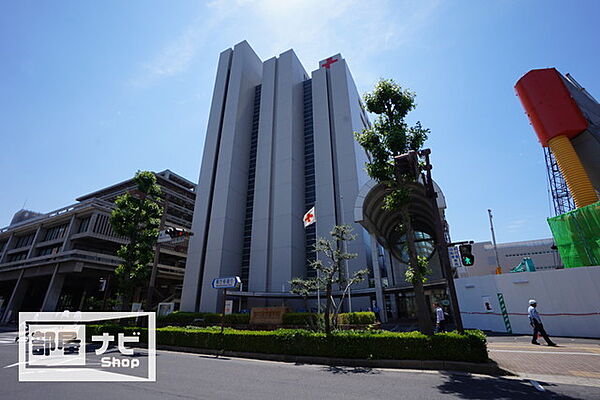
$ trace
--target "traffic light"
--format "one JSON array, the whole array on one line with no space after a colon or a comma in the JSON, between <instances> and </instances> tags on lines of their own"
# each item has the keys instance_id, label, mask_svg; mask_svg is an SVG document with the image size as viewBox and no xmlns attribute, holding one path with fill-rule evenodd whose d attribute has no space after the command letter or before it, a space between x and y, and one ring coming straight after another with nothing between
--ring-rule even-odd
<instances>
[{"instance_id":1,"label":"traffic light","mask_svg":"<svg viewBox=\"0 0 600 400\"><path fill-rule=\"evenodd\" d=\"M173 239L183 237L188 237L193 235L193 232L187 230L183 228L170 227L165 230L165 233L171 237Z\"/></svg>"},{"instance_id":2,"label":"traffic light","mask_svg":"<svg viewBox=\"0 0 600 400\"><path fill-rule=\"evenodd\" d=\"M459 246L459 250L461 258L461 262L463 266L472 266L474 263L474 257L472 253L472 246L469 244L463 244Z\"/></svg>"}]
</instances>

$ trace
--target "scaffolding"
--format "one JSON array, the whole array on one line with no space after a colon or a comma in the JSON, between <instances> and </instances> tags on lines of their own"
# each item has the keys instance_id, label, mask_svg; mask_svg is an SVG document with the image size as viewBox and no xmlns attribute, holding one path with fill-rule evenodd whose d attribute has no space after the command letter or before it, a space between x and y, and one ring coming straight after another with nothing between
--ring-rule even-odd
<instances>
[{"instance_id":1,"label":"scaffolding","mask_svg":"<svg viewBox=\"0 0 600 400\"><path fill-rule=\"evenodd\" d=\"M547 174L550 187L550 194L552 198L554 216L560 215L575 209L575 205L565 180L560 170L556 160L550 149L547 147L543 147L547 170Z\"/></svg>"}]
</instances>

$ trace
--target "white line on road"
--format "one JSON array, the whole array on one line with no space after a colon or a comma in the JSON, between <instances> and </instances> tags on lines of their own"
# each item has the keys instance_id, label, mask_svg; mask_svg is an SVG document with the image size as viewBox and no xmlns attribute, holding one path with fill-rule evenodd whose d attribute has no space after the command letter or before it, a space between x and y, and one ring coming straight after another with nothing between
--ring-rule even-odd
<instances>
[{"instance_id":1,"label":"white line on road","mask_svg":"<svg viewBox=\"0 0 600 400\"><path fill-rule=\"evenodd\" d=\"M596 356L600 356L600 354L593 353L575 352L564 352L542 351L533 351L511 350L503 350L491 349L488 351L493 352L500 352L517 353L538 354L552 354L573 355L581 355Z\"/></svg>"},{"instance_id":2,"label":"white line on road","mask_svg":"<svg viewBox=\"0 0 600 400\"><path fill-rule=\"evenodd\" d=\"M544 392L545 390L540 384L540 383L534 380L529 380L529 381L535 388L536 389L541 392Z\"/></svg>"}]
</instances>

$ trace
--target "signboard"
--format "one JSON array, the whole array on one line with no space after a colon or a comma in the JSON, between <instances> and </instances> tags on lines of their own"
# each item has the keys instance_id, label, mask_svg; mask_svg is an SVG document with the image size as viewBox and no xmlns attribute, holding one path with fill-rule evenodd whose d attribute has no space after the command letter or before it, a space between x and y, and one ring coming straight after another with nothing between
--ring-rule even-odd
<instances>
[{"instance_id":1,"label":"signboard","mask_svg":"<svg viewBox=\"0 0 600 400\"><path fill-rule=\"evenodd\" d=\"M241 283L241 281L240 277L236 276L234 277L227 277L217 278L213 279L212 283L212 287L216 289L227 289L234 288L238 287Z\"/></svg>"},{"instance_id":2,"label":"signboard","mask_svg":"<svg viewBox=\"0 0 600 400\"><path fill-rule=\"evenodd\" d=\"M161 317L164 316L171 314L174 310L175 303L171 302L166 302L168 303L159 303L158 307L157 308L157 316Z\"/></svg>"},{"instance_id":3,"label":"signboard","mask_svg":"<svg viewBox=\"0 0 600 400\"><path fill-rule=\"evenodd\" d=\"M450 246L452 247L448 247L448 251L451 264L451 267L454 268L462 267L462 264L460 258L460 254L457 246Z\"/></svg>"},{"instance_id":4,"label":"signboard","mask_svg":"<svg viewBox=\"0 0 600 400\"><path fill-rule=\"evenodd\" d=\"M283 318L283 314L287 312L291 311L291 309L287 307L256 307L251 310L250 324L277 325L282 324Z\"/></svg>"},{"instance_id":5,"label":"signboard","mask_svg":"<svg viewBox=\"0 0 600 400\"><path fill-rule=\"evenodd\" d=\"M167 231L165 230L161 230L157 239L157 243L170 243L172 244L181 243L185 242L188 238L189 237L183 236L173 238L165 232Z\"/></svg>"},{"instance_id":6,"label":"signboard","mask_svg":"<svg viewBox=\"0 0 600 400\"><path fill-rule=\"evenodd\" d=\"M225 305L225 307L224 314L229 315L227 314L232 314L233 308L233 300L226 300Z\"/></svg>"},{"instance_id":7,"label":"signboard","mask_svg":"<svg viewBox=\"0 0 600 400\"><path fill-rule=\"evenodd\" d=\"M482 296L482 300L485 312L491 313L494 312L492 304L492 301L490 296Z\"/></svg>"},{"instance_id":8,"label":"signboard","mask_svg":"<svg viewBox=\"0 0 600 400\"><path fill-rule=\"evenodd\" d=\"M157 240L157 243L163 243L171 241L172 239L166 232L165 230L161 230L159 233Z\"/></svg>"}]
</instances>

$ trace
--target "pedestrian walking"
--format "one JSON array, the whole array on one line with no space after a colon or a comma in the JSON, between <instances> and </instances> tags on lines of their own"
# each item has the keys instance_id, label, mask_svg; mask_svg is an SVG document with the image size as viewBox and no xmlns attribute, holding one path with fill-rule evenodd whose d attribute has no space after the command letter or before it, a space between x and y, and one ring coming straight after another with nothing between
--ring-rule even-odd
<instances>
[{"instance_id":1,"label":"pedestrian walking","mask_svg":"<svg viewBox=\"0 0 600 400\"><path fill-rule=\"evenodd\" d=\"M445 313L439 303L434 303L436 319L436 326L435 333L438 333L445 332L446 321L446 317Z\"/></svg>"},{"instance_id":2,"label":"pedestrian walking","mask_svg":"<svg viewBox=\"0 0 600 400\"><path fill-rule=\"evenodd\" d=\"M532 344L537 345L541 344L537 341L538 337L538 334L542 336L547 343L548 346L556 346L556 344L550 339L545 330L538 312L536 308L537 304L536 300L533 299L529 300L528 316L529 314L530 325L532 326L533 330Z\"/></svg>"}]
</instances>

